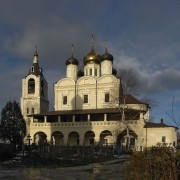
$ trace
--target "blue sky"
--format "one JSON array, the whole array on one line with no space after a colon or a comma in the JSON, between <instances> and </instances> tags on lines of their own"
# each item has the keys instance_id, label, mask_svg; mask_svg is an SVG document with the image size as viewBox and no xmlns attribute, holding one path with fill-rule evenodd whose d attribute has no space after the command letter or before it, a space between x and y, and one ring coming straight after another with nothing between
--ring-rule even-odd
<instances>
[{"instance_id":1,"label":"blue sky","mask_svg":"<svg viewBox=\"0 0 180 180\"><path fill-rule=\"evenodd\" d=\"M154 121L158 121L162 118L171 123L166 113L171 113L171 104L174 96L174 114L178 120L180 117L180 18L180 1L176 0L110 0L75 0L50 0L52 1L44 0L0 0L0 80L1 84L0 93L0 110L8 100L19 100L21 96L21 80L27 74L32 62L35 46L38 46L39 63L48 82L49 86L49 98L52 108L54 103L53 96L53 83L65 76L65 62L71 55L71 44L74 43L74 56L78 59L82 60L85 54L90 51L91 45L91 35L93 34L95 38L95 49L98 53L103 54L105 50L105 42L107 38L109 51L114 57L114 68L122 70L133 69L133 76L136 77L140 98L149 98L158 103L157 106L152 108L151 116Z\"/></svg>"}]
</instances>

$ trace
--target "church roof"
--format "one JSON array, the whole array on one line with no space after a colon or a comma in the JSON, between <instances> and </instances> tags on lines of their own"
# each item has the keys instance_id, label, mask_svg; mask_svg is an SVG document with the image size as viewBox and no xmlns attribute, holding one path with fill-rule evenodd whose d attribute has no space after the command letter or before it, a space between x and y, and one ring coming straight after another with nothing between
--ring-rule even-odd
<instances>
[{"instance_id":1,"label":"church roof","mask_svg":"<svg viewBox=\"0 0 180 180\"><path fill-rule=\"evenodd\" d=\"M84 64L86 65L88 63L95 63L100 64L101 58L99 54L95 52L94 48L92 48L90 52L84 57Z\"/></svg>"},{"instance_id":2,"label":"church roof","mask_svg":"<svg viewBox=\"0 0 180 180\"><path fill-rule=\"evenodd\" d=\"M94 50L94 37L92 34L92 47L90 52L86 54L83 60L84 61L84 65L88 64L89 63L93 63L100 64L101 60L101 56Z\"/></svg>"},{"instance_id":3,"label":"church roof","mask_svg":"<svg viewBox=\"0 0 180 180\"><path fill-rule=\"evenodd\" d=\"M39 114L35 114L33 115L34 117L39 116L58 115L69 115L84 114L101 114L105 113L103 114L107 113L105 114L116 113L120 113L121 111L117 108L106 108L104 109L91 109L75 110L67 110L55 111L51 111ZM125 109L125 113L138 112L142 111L144 110L129 109ZM31 114L30 116L32 116Z\"/></svg>"},{"instance_id":4,"label":"church roof","mask_svg":"<svg viewBox=\"0 0 180 180\"><path fill-rule=\"evenodd\" d=\"M107 48L105 52L102 56L101 54L101 61L108 60L110 60L112 63L114 59L113 54L112 56L109 52L108 54Z\"/></svg>"},{"instance_id":5,"label":"church roof","mask_svg":"<svg viewBox=\"0 0 180 180\"><path fill-rule=\"evenodd\" d=\"M162 120L158 123L150 122L146 122L144 126L144 128L161 128L172 127L176 128L177 127L168 125L163 122L163 119L160 119Z\"/></svg>"},{"instance_id":6,"label":"church roof","mask_svg":"<svg viewBox=\"0 0 180 180\"><path fill-rule=\"evenodd\" d=\"M123 104L124 104L124 97L125 99L125 103L128 104L146 104L142 102L137 99L133 96L129 94L124 94L124 95L120 97L120 103Z\"/></svg>"},{"instance_id":7,"label":"church roof","mask_svg":"<svg viewBox=\"0 0 180 180\"><path fill-rule=\"evenodd\" d=\"M32 74L36 76L43 76L42 72L42 68L39 67L38 60L38 55L37 50L36 48L34 55L33 63L30 69L29 70L28 75Z\"/></svg>"},{"instance_id":8,"label":"church roof","mask_svg":"<svg viewBox=\"0 0 180 180\"><path fill-rule=\"evenodd\" d=\"M42 72L42 68L40 68L38 63L33 63L32 67L29 69L29 71L28 75L32 74L36 76L40 76L38 75L43 76ZM33 69L32 70L32 68L33 68Z\"/></svg>"},{"instance_id":9,"label":"church roof","mask_svg":"<svg viewBox=\"0 0 180 180\"><path fill-rule=\"evenodd\" d=\"M66 66L70 64L78 65L79 63L77 59L75 58L74 58L73 54L71 57L66 60Z\"/></svg>"}]
</instances>

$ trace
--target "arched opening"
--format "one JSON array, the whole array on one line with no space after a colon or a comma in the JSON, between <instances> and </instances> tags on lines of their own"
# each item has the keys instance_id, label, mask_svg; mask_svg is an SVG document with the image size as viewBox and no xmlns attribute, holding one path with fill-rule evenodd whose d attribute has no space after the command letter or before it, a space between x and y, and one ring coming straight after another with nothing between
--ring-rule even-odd
<instances>
[{"instance_id":1,"label":"arched opening","mask_svg":"<svg viewBox=\"0 0 180 180\"><path fill-rule=\"evenodd\" d=\"M32 106L31 110L31 113L34 114L34 108Z\"/></svg>"},{"instance_id":2,"label":"arched opening","mask_svg":"<svg viewBox=\"0 0 180 180\"><path fill-rule=\"evenodd\" d=\"M95 137L95 133L93 131L89 131L85 133L84 138L84 145L94 145L95 141L94 139Z\"/></svg>"},{"instance_id":3,"label":"arched opening","mask_svg":"<svg viewBox=\"0 0 180 180\"><path fill-rule=\"evenodd\" d=\"M52 136L52 143L55 145L64 145L64 138L63 140L64 136L61 132L57 131L55 131L54 133L53 131L51 138Z\"/></svg>"},{"instance_id":4,"label":"arched opening","mask_svg":"<svg viewBox=\"0 0 180 180\"><path fill-rule=\"evenodd\" d=\"M43 132L37 132L34 136L34 143L36 144L40 144L47 143L47 135Z\"/></svg>"},{"instance_id":5,"label":"arched opening","mask_svg":"<svg viewBox=\"0 0 180 180\"><path fill-rule=\"evenodd\" d=\"M136 143L137 139L137 135L133 130L129 129L125 129L118 135L117 140L117 144L120 146L121 150L135 150Z\"/></svg>"},{"instance_id":6,"label":"arched opening","mask_svg":"<svg viewBox=\"0 0 180 180\"><path fill-rule=\"evenodd\" d=\"M31 78L30 80L29 78L28 85L28 93L30 94L35 93L35 80Z\"/></svg>"},{"instance_id":7,"label":"arched opening","mask_svg":"<svg viewBox=\"0 0 180 180\"><path fill-rule=\"evenodd\" d=\"M68 145L72 146L79 145L79 134L77 132L73 131L74 132L69 133L68 138L68 143L67 141Z\"/></svg>"},{"instance_id":8,"label":"arched opening","mask_svg":"<svg viewBox=\"0 0 180 180\"><path fill-rule=\"evenodd\" d=\"M109 130L104 130L106 131L102 131L100 135L100 145L107 145L113 143L113 139L112 134Z\"/></svg>"}]
</instances>

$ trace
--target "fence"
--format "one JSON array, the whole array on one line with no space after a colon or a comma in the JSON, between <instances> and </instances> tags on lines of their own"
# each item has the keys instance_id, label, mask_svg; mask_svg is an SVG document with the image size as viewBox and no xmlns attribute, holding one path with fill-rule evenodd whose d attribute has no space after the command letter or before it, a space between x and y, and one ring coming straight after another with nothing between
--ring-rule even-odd
<instances>
[{"instance_id":1,"label":"fence","mask_svg":"<svg viewBox=\"0 0 180 180\"><path fill-rule=\"evenodd\" d=\"M71 158L75 158L87 156L112 156L116 154L116 155L121 153L121 152L118 146L113 144L109 145L101 145L83 146L68 146L54 145L46 143L42 143L38 145L33 144L31 145L25 145L25 146L24 150L30 152L28 153L36 152L39 154L51 154L52 156L68 158L71 157Z\"/></svg>"}]
</instances>

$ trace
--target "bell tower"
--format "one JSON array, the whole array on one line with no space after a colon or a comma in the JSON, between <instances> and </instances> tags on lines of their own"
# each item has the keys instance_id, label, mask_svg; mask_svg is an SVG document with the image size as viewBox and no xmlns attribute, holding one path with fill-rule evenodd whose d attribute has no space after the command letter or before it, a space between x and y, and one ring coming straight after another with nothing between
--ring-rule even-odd
<instances>
[{"instance_id":1,"label":"bell tower","mask_svg":"<svg viewBox=\"0 0 180 180\"><path fill-rule=\"evenodd\" d=\"M34 54L33 63L30 69L29 70L28 75L23 78L22 81L22 88L21 107L22 115L26 121L27 127L27 131L29 131L29 126L28 115L35 114L44 113L42 112L47 112L49 108L48 93L48 84L42 73L42 68L39 67L38 60L38 58L37 47Z\"/></svg>"}]
</instances>

